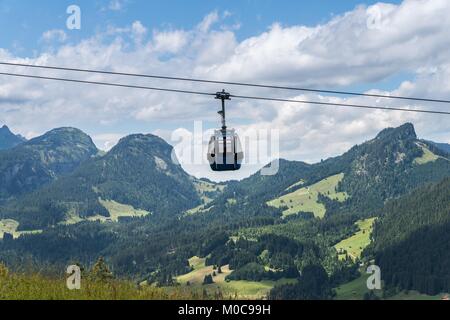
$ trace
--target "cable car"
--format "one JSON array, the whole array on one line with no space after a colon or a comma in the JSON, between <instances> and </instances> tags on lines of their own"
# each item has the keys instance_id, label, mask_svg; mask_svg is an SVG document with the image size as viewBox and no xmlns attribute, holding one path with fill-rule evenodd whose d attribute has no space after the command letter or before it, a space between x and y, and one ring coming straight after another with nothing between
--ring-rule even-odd
<instances>
[{"instance_id":1,"label":"cable car","mask_svg":"<svg viewBox=\"0 0 450 320\"><path fill-rule=\"evenodd\" d=\"M220 130L216 130L214 134L209 141L207 158L213 171L238 171L241 167L244 156L243 150L239 138L234 129L228 129L226 125L225 100L230 100L230 94L224 91L216 93L216 99L222 100L222 110L218 112L222 120L222 127Z\"/></svg>"}]
</instances>

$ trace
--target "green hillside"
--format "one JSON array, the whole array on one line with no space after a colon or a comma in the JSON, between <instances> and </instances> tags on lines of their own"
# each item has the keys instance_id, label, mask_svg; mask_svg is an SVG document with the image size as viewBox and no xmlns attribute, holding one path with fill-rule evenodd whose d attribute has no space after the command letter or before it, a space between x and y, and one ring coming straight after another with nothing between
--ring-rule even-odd
<instances>
[{"instance_id":1,"label":"green hillside","mask_svg":"<svg viewBox=\"0 0 450 320\"><path fill-rule=\"evenodd\" d=\"M186 215L191 215L199 213L204 213L209 211L210 209L208 205L218 196L224 191L226 185L214 183L209 181L203 180L194 179L194 185L197 192L201 200L202 204L194 208L190 209L185 212Z\"/></svg>"},{"instance_id":2,"label":"green hillside","mask_svg":"<svg viewBox=\"0 0 450 320\"><path fill-rule=\"evenodd\" d=\"M278 285L296 282L292 279L282 279L275 281L249 281L245 280L231 281L226 279L233 271L229 269L229 265L221 266L221 273L218 272L218 269L213 266L205 266L206 259L204 258L194 257L189 260L189 264L192 266L193 270L186 274L176 277L176 281L185 287L195 290L206 289L212 295L216 292L221 292L224 298L251 299L265 299L268 295L271 289ZM202 285L206 275L212 275L214 284Z\"/></svg>"},{"instance_id":3,"label":"green hillside","mask_svg":"<svg viewBox=\"0 0 450 320\"><path fill-rule=\"evenodd\" d=\"M433 162L439 159L444 157L439 157L439 156L435 154L427 148L427 146L422 143L418 143L418 145L422 150L423 151L423 155L415 159L414 158L414 163L418 165L423 165L430 162Z\"/></svg>"},{"instance_id":4,"label":"green hillside","mask_svg":"<svg viewBox=\"0 0 450 320\"><path fill-rule=\"evenodd\" d=\"M129 281L112 279L107 281L93 278L87 273L81 280L81 290L68 290L66 283L67 278L59 277L50 277L41 275L37 273L28 275L10 273L0 262L0 300L178 300L201 299L202 295L193 291L175 290L165 290L161 288L147 287L148 286L137 287L135 283Z\"/></svg>"},{"instance_id":5,"label":"green hillside","mask_svg":"<svg viewBox=\"0 0 450 320\"><path fill-rule=\"evenodd\" d=\"M279 174L271 176L254 175L242 181L233 181L223 185L191 177L172 161L172 147L153 135L134 135L123 139L108 153L88 159L75 169L35 190L3 204L0 210L3 230L11 231L17 238L7 237L0 243L0 258L14 270L19 269L25 260L31 267L48 266L60 271L72 260L90 266L100 255L109 260L117 276L173 290L206 290L213 295L218 293L247 298L270 295L275 298L332 299L332 289L353 281L358 276L357 267L352 259L343 259L337 251L344 250L356 259L365 247L363 260L374 259L382 265L388 287L401 286L428 293L432 285L440 285L440 279L414 279L413 271L388 264L387 259L406 265L404 261L433 261L435 253L446 264L444 249L448 241L441 231L448 227L441 214L430 223L405 214L403 208L388 209L390 205L418 188L433 184L450 175L450 164L445 153L426 141L418 140L412 125L406 124L400 127L385 129L373 139L352 148L343 155L313 164L281 160ZM430 195L444 191L428 191L425 187L416 198L425 203L428 198L436 205L424 208L419 215L431 219L445 201ZM431 274L443 277L444 266L438 264L436 271L430 271L430 266L425 263L420 268ZM369 235L374 218L378 218L373 231L375 242L371 243ZM214 275L212 283L204 285L205 276ZM41 234L23 234L34 230L42 230ZM223 266L221 275L214 266ZM207 257L193 261L191 257ZM419 258L423 256L432 255L426 260ZM397 228L390 230L388 224Z\"/></svg>"},{"instance_id":6,"label":"green hillside","mask_svg":"<svg viewBox=\"0 0 450 320\"><path fill-rule=\"evenodd\" d=\"M7 217L19 221L23 230L47 228L63 222L71 223L86 220L108 220L117 221L119 217L145 216L149 213L158 214L174 214L200 203L200 198L195 189L191 177L182 170L181 166L174 164L171 159L172 147L161 139L151 135L134 135L123 139L106 155L88 160L72 173L57 180L49 185L6 205L4 211Z\"/></svg>"},{"instance_id":7,"label":"green hillside","mask_svg":"<svg viewBox=\"0 0 450 320\"><path fill-rule=\"evenodd\" d=\"M284 208L283 216L287 216L304 212L312 212L316 217L321 218L325 217L326 210L325 206L319 202L319 194L327 197L331 200L342 202L346 200L349 196L344 192L337 192L338 185L344 177L344 174L339 174L324 179L310 186L302 188L298 190L268 202L268 205L278 208Z\"/></svg>"},{"instance_id":8,"label":"green hillside","mask_svg":"<svg viewBox=\"0 0 450 320\"><path fill-rule=\"evenodd\" d=\"M348 256L354 260L359 259L363 250L371 243L371 238L370 238L376 218L369 218L371 219L360 220L356 223L358 230L355 234L343 240L334 246L339 254L341 259L345 258Z\"/></svg>"},{"instance_id":9,"label":"green hillside","mask_svg":"<svg viewBox=\"0 0 450 320\"><path fill-rule=\"evenodd\" d=\"M368 274L362 274L361 276L351 282L347 283L335 288L336 296L333 298L336 300L363 300L365 295L367 295L371 292L367 288L367 280L369 276ZM380 299L393 300L441 300L446 294L438 294L433 296L422 294L416 291L402 291L389 296L384 296L382 290L371 291Z\"/></svg>"},{"instance_id":10,"label":"green hillside","mask_svg":"<svg viewBox=\"0 0 450 320\"><path fill-rule=\"evenodd\" d=\"M118 222L122 218L139 218L148 216L150 213L144 210L138 210L129 205L124 205L114 201L110 200L103 200L99 199L99 203L109 212L109 216L96 215L84 218L80 217L78 213L74 210L67 211L65 220L59 223L67 225L79 223L84 221L88 221L109 222Z\"/></svg>"},{"instance_id":11,"label":"green hillside","mask_svg":"<svg viewBox=\"0 0 450 320\"><path fill-rule=\"evenodd\" d=\"M282 210L284 217L302 212L310 212L319 218L325 214L333 214L341 212L349 212L363 218L374 216L381 210L387 200L404 195L425 184L438 182L444 177L450 175L450 162L447 154L437 148L431 143L418 139L413 125L408 123L396 128L389 128L382 131L373 139L352 148L342 155L310 165L300 162L281 160L279 174L272 176L263 176L259 173L239 182L229 183L222 196L218 198L208 206L215 208L211 211L221 210L221 203L232 197L241 205L253 210L256 203L266 203ZM324 188L320 201L317 200L318 193L314 188ZM330 192L330 197L326 196Z\"/></svg>"},{"instance_id":12,"label":"green hillside","mask_svg":"<svg viewBox=\"0 0 450 320\"><path fill-rule=\"evenodd\" d=\"M449 248L450 238L450 178L447 178L440 183L424 187L415 191L410 195L390 202L383 211L383 215L375 225L374 232L374 243L372 247L377 264L382 268L387 285L399 287L408 290L413 290L432 295L442 292L450 292L450 277L447 269L450 264L450 252Z\"/></svg>"},{"instance_id":13,"label":"green hillside","mask_svg":"<svg viewBox=\"0 0 450 320\"><path fill-rule=\"evenodd\" d=\"M13 236L13 238L17 238L23 235L30 235L42 233L42 230L19 231L18 232L19 226L19 222L16 221L11 219L6 219L4 220L0 220L0 240L2 240L4 236L4 234L9 234Z\"/></svg>"}]
</instances>

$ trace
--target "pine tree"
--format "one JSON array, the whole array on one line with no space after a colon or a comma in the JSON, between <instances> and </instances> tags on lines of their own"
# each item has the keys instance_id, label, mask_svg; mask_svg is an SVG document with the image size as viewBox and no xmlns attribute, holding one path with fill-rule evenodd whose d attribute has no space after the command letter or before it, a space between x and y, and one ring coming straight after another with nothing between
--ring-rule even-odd
<instances>
[{"instance_id":1,"label":"pine tree","mask_svg":"<svg viewBox=\"0 0 450 320\"><path fill-rule=\"evenodd\" d=\"M95 280L104 282L112 279L113 275L106 263L103 257L100 257L97 261L93 267L91 271L91 277Z\"/></svg>"},{"instance_id":2,"label":"pine tree","mask_svg":"<svg viewBox=\"0 0 450 320\"><path fill-rule=\"evenodd\" d=\"M0 278L4 278L8 276L9 272L8 268L3 264L0 261Z\"/></svg>"},{"instance_id":3,"label":"pine tree","mask_svg":"<svg viewBox=\"0 0 450 320\"><path fill-rule=\"evenodd\" d=\"M213 284L214 283L213 278L211 275L206 275L203 282L203 285Z\"/></svg>"}]
</instances>

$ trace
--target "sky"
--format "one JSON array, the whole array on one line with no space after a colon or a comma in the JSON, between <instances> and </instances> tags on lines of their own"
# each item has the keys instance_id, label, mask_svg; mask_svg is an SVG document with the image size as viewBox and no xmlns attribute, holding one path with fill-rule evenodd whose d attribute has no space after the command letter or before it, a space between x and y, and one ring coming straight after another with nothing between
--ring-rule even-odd
<instances>
[{"instance_id":1,"label":"sky","mask_svg":"<svg viewBox=\"0 0 450 320\"><path fill-rule=\"evenodd\" d=\"M450 99L450 2L445 0L364 1L360 0L332 1L211 0L175 1L105 0L85 1L62 1L0 0L0 61L130 72L338 90ZM219 181L246 177L277 157L313 163L344 152L352 146L373 138L382 129L412 122L421 138L450 143L450 120L445 116L383 111L373 111L234 99L227 105L228 124L241 134L248 162L240 172L223 174L211 173L204 158L208 137L219 124L217 101L206 97L128 89L122 89L15 78L0 76L0 125L7 124L13 131L31 139L56 127L68 126L79 128L89 134L100 149L109 150L123 137L132 133L150 133L158 135L175 146L177 158L190 174ZM301 100L365 104L394 107L448 110L448 105L261 89L227 86L226 90L237 95L259 95ZM223 86L52 71L29 70L22 68L0 66L0 72L13 72L91 80L214 92L221 90ZM73 31L66 26L69 5L77 5L81 11L81 28ZM202 124L201 145L191 145L188 140Z\"/></svg>"}]
</instances>

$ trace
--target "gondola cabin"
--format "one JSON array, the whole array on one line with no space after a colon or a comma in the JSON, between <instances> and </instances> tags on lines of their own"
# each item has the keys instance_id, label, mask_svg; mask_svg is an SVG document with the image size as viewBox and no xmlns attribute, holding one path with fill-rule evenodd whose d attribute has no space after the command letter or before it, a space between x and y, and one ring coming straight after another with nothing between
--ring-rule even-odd
<instances>
[{"instance_id":1,"label":"gondola cabin","mask_svg":"<svg viewBox=\"0 0 450 320\"><path fill-rule=\"evenodd\" d=\"M235 171L240 169L244 157L242 147L238 136L235 132L235 130L228 130L224 131L220 130L216 130L214 136L211 137L208 148L208 160L213 171Z\"/></svg>"},{"instance_id":2,"label":"gondola cabin","mask_svg":"<svg viewBox=\"0 0 450 320\"><path fill-rule=\"evenodd\" d=\"M230 100L231 95L224 90L221 92L217 92L216 98L222 101L222 109L218 112L222 120L222 126L221 130L216 130L214 134L209 141L207 157L211 168L214 171L235 171L240 169L244 158L243 150L239 138L234 129L229 130L226 125L225 100Z\"/></svg>"}]
</instances>

